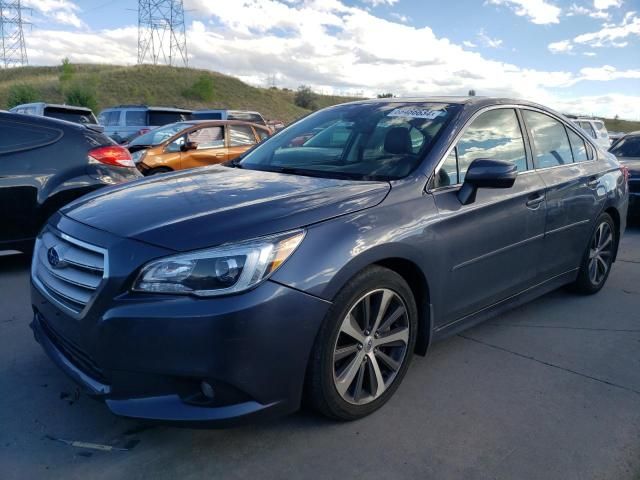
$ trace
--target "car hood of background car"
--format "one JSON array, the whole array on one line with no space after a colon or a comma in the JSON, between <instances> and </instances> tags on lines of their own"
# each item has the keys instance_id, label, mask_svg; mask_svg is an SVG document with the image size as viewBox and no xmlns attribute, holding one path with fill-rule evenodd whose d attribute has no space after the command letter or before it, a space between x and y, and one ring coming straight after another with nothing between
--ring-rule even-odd
<instances>
[{"instance_id":1,"label":"car hood of background car","mask_svg":"<svg viewBox=\"0 0 640 480\"><path fill-rule=\"evenodd\" d=\"M124 237L131 238L178 251L185 251L253 238L297 228L374 206L383 200L391 187L387 182L366 182L310 177L216 166L154 177L122 186L102 190L84 197L62 209L63 214L86 225Z\"/></svg>"}]
</instances>

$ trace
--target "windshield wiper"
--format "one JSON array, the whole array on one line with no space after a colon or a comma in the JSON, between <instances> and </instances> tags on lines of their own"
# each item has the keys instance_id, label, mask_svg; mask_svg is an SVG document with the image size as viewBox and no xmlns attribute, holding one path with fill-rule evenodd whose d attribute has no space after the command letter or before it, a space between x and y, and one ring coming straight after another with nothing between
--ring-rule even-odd
<instances>
[{"instance_id":1,"label":"windshield wiper","mask_svg":"<svg viewBox=\"0 0 640 480\"><path fill-rule=\"evenodd\" d=\"M356 174L352 174L343 172L320 170L313 170L294 167L282 166L283 167L274 166L270 166L267 168L257 168L257 169L271 172L320 178L328 178L352 180L360 180L363 176Z\"/></svg>"}]
</instances>

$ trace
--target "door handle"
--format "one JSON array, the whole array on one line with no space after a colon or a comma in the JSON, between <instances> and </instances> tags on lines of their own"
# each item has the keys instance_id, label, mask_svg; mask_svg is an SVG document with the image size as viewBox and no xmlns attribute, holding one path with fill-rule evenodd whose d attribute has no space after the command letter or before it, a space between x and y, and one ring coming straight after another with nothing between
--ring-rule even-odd
<instances>
[{"instance_id":1,"label":"door handle","mask_svg":"<svg viewBox=\"0 0 640 480\"><path fill-rule=\"evenodd\" d=\"M217 153L216 152L215 157L220 158L222 158L226 155L222 153Z\"/></svg>"},{"instance_id":2,"label":"door handle","mask_svg":"<svg viewBox=\"0 0 640 480\"><path fill-rule=\"evenodd\" d=\"M591 178L590 176L587 182L587 186L592 187L597 187L599 182L599 178L596 176L592 176Z\"/></svg>"},{"instance_id":3,"label":"door handle","mask_svg":"<svg viewBox=\"0 0 640 480\"><path fill-rule=\"evenodd\" d=\"M527 202L526 201L526 206L531 209L537 209L540 205L545 199L545 198L544 194L538 192L533 194L529 196Z\"/></svg>"}]
</instances>

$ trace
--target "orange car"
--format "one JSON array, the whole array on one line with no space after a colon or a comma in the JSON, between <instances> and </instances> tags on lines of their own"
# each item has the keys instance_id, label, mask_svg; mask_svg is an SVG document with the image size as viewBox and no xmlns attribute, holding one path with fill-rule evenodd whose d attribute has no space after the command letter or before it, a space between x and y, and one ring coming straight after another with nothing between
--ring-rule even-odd
<instances>
[{"instance_id":1,"label":"orange car","mask_svg":"<svg viewBox=\"0 0 640 480\"><path fill-rule=\"evenodd\" d=\"M170 124L153 130L134 139L128 147L139 170L145 175L150 175L172 171L210 165L232 160L270 135L270 131L265 127L241 121L208 121L187 121Z\"/></svg>"}]
</instances>

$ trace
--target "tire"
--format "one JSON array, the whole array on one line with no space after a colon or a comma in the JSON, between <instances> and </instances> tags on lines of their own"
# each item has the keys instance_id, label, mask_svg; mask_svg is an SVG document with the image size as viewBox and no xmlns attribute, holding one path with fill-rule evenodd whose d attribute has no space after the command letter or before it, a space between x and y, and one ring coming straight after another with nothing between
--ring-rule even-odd
<instances>
[{"instance_id":1,"label":"tire","mask_svg":"<svg viewBox=\"0 0 640 480\"><path fill-rule=\"evenodd\" d=\"M174 171L170 168L166 167L158 167L152 169L147 172L145 176L150 176L159 174L168 173Z\"/></svg>"},{"instance_id":2,"label":"tire","mask_svg":"<svg viewBox=\"0 0 640 480\"><path fill-rule=\"evenodd\" d=\"M307 375L305 393L307 403L327 417L344 421L355 420L370 414L384 405L395 392L405 375L414 352L418 328L416 303L410 287L400 275L383 267L373 266L367 268L351 279L336 297L325 319L314 344ZM377 324L379 334L367 330L366 324L370 326ZM383 310L382 317L378 315L383 303L388 307Z\"/></svg>"},{"instance_id":3,"label":"tire","mask_svg":"<svg viewBox=\"0 0 640 480\"><path fill-rule=\"evenodd\" d=\"M575 292L586 295L594 294L601 290L608 278L614 258L617 252L618 244L618 234L612 217L606 213L602 213L595 222L595 227L591 235L579 269L578 277L574 283L570 285L570 289Z\"/></svg>"}]
</instances>

